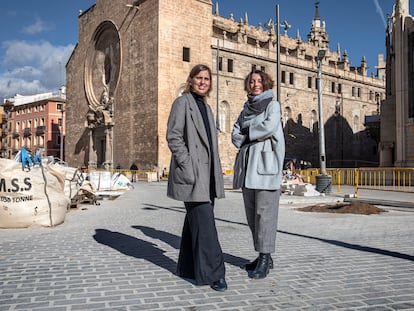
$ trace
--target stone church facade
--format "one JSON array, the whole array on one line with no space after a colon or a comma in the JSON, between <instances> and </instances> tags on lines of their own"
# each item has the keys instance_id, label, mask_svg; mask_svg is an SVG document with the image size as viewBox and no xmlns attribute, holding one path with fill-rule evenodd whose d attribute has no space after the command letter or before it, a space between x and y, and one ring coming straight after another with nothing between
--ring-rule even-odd
<instances>
[{"instance_id":1,"label":"stone church facade","mask_svg":"<svg viewBox=\"0 0 414 311\"><path fill-rule=\"evenodd\" d=\"M224 169L232 169L236 150L231 143L231 128L246 98L243 88L244 77L254 68L265 70L275 79L277 54L275 29L248 25L248 15L238 21L220 16L218 4L214 4L209 0L134 0L97 0L96 4L79 15L79 39L67 65L67 125L65 159L71 165L103 166L108 168L120 165L127 168L134 161L140 169L168 169L170 154L165 138L167 120L172 102L181 93L189 71L197 63L209 64L213 71L213 90L208 100L217 117L221 158ZM346 166L347 162L357 160L375 163L378 159L375 131L367 131L367 116L379 116L379 103L384 97L385 78L384 61L379 55L377 76L368 76L364 57L359 67L350 67L347 51L330 51L328 35L316 5L316 13L307 39L303 40L298 32L293 39L285 32L280 36L281 106L287 145L286 157L302 159L318 164L318 91L316 87L317 64L315 58L320 49L326 49L326 56L322 62L323 80L323 95L327 164L333 166Z\"/></svg>"}]
</instances>

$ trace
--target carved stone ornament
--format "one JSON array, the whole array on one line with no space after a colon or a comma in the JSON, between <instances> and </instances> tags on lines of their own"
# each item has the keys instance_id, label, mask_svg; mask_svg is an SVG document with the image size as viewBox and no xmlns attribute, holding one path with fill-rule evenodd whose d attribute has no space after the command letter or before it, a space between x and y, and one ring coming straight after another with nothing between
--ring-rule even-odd
<instances>
[{"instance_id":1,"label":"carved stone ornament","mask_svg":"<svg viewBox=\"0 0 414 311\"><path fill-rule=\"evenodd\" d=\"M84 75L85 91L88 103L89 110L86 116L86 123L87 127L92 128L111 124L112 120L114 99L113 96L117 87L120 75L121 54L119 33L115 25L110 21L104 21L98 26L88 47Z\"/></svg>"}]
</instances>

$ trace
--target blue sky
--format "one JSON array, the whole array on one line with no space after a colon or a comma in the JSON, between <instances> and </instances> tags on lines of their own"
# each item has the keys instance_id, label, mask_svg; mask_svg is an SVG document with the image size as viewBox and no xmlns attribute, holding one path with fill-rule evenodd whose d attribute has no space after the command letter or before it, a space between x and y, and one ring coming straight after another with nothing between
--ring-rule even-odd
<instances>
[{"instance_id":1,"label":"blue sky","mask_svg":"<svg viewBox=\"0 0 414 311\"><path fill-rule=\"evenodd\" d=\"M16 0L10 1L2 0L0 4L2 15L2 28L0 32L0 99L12 97L16 94L28 95L44 92L57 91L65 82L65 65L77 42L79 10L87 10L96 0ZM321 20L325 22L330 41L330 50L336 50L339 42L342 51L347 50L352 66L359 66L363 56L366 56L370 72L375 70L378 54L385 54L385 33L387 14L392 15L394 0L319 0L319 9ZM220 15L228 18L232 12L236 21L244 17L247 11L250 25L256 26L260 23L264 24L270 17L275 21L276 4L280 4L280 23L286 20L291 26L288 35L294 38L299 29L302 40L306 40L315 14L315 0L281 0L277 1L265 0L218 0ZM214 13L216 0L212 0Z\"/></svg>"}]
</instances>

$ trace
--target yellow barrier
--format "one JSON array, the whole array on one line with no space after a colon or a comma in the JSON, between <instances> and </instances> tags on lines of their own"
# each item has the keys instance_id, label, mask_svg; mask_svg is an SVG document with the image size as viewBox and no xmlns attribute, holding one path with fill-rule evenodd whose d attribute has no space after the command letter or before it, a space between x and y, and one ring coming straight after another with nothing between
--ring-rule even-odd
<instances>
[{"instance_id":1,"label":"yellow barrier","mask_svg":"<svg viewBox=\"0 0 414 311\"><path fill-rule=\"evenodd\" d=\"M327 172L332 178L332 184L337 186L338 193L340 193L340 185L346 185L355 186L355 193L357 196L359 188L360 189L384 190L406 192L414 192L414 168L394 168L372 167L368 167L364 168L328 168ZM305 170L300 170L298 173L303 177L305 182L309 183L316 184L316 177L319 173L319 169L309 169Z\"/></svg>"},{"instance_id":2,"label":"yellow barrier","mask_svg":"<svg viewBox=\"0 0 414 311\"><path fill-rule=\"evenodd\" d=\"M384 190L406 192L414 192L414 168L360 168L359 171L361 177L358 182L358 188Z\"/></svg>"}]
</instances>

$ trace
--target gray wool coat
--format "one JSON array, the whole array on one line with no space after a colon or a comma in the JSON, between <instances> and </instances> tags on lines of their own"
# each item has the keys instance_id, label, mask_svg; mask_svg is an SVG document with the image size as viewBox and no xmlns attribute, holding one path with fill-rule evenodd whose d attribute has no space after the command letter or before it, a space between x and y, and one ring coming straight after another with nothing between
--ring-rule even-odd
<instances>
[{"instance_id":1,"label":"gray wool coat","mask_svg":"<svg viewBox=\"0 0 414 311\"><path fill-rule=\"evenodd\" d=\"M208 138L201 114L195 100L191 94L187 93L179 97L173 102L168 121L166 136L169 148L172 154L168 179L167 196L173 199L186 202L205 202L210 201L210 171L212 164L214 169L215 187L216 198L224 198L224 185L221 165L219 157L218 146L217 133L213 115L210 106L206 103L209 126L210 124L212 143L212 150L210 150Z\"/></svg>"},{"instance_id":2,"label":"gray wool coat","mask_svg":"<svg viewBox=\"0 0 414 311\"><path fill-rule=\"evenodd\" d=\"M284 135L281 121L280 104L276 101L271 101L265 111L250 120L249 125L249 139L254 143L244 144L247 137L241 133L242 116L242 112L233 127L232 136L232 142L238 148L240 148L235 160L233 186L235 188L240 188L244 187L252 189L276 190L281 188L283 164L285 153L285 146ZM266 139L263 141L256 141L259 140Z\"/></svg>"}]
</instances>

